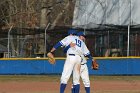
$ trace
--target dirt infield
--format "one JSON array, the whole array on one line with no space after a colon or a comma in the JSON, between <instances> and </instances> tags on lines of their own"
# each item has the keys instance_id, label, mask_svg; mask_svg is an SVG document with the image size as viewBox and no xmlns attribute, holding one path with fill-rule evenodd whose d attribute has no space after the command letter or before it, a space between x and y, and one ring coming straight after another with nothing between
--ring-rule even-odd
<instances>
[{"instance_id":1,"label":"dirt infield","mask_svg":"<svg viewBox=\"0 0 140 93\"><path fill-rule=\"evenodd\" d=\"M28 80L20 80L22 79L18 80L16 77L16 79L7 81L1 80L0 85L0 93L59 93L59 79L51 80L52 79L43 80L40 78L42 80L30 80L32 79ZM93 93L94 90L94 93L140 93L140 80L136 80L126 79L124 78L120 80L101 79L100 78L98 79L92 80L91 78L91 93ZM69 82L65 93L71 93L70 90L71 86L71 82ZM80 93L85 93L83 83L81 86Z\"/></svg>"}]
</instances>

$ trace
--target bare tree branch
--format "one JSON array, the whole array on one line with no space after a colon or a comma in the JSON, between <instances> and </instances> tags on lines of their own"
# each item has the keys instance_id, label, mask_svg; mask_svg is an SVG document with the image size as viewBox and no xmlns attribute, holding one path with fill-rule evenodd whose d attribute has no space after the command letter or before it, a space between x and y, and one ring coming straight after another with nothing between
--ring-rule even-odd
<instances>
[{"instance_id":1,"label":"bare tree branch","mask_svg":"<svg viewBox=\"0 0 140 93\"><path fill-rule=\"evenodd\" d=\"M56 25L58 21L62 16L67 8L68 8L70 4L69 0L68 2L65 6L63 10L58 14L56 18L53 22L51 26L51 29L53 29Z\"/></svg>"}]
</instances>

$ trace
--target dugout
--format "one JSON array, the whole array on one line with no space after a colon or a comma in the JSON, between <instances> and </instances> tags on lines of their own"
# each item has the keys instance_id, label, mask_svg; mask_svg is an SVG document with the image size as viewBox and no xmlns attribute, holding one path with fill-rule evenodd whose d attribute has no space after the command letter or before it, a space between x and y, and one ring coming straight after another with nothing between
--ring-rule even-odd
<instances>
[{"instance_id":1,"label":"dugout","mask_svg":"<svg viewBox=\"0 0 140 93\"><path fill-rule=\"evenodd\" d=\"M5 46L0 44L0 58L7 58L7 52L8 50L6 46L5 48ZM9 52L10 54L10 51Z\"/></svg>"}]
</instances>

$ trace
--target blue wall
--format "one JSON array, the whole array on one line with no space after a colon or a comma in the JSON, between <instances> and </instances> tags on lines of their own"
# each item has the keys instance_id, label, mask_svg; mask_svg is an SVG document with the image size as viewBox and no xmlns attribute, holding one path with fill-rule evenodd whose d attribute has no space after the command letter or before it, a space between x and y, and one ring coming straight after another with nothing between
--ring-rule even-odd
<instances>
[{"instance_id":1,"label":"blue wall","mask_svg":"<svg viewBox=\"0 0 140 93\"><path fill-rule=\"evenodd\" d=\"M0 74L61 74L63 69L64 61L64 59L57 59L57 61L55 65L51 65L47 60L48 59L19 59L13 58L15 59L0 59ZM100 67L99 66L99 70L91 70L90 68L90 64L92 63L88 62L87 64L89 68L89 74L102 75L140 75L140 58L122 58L110 59L104 58L102 59L97 59L98 62Z\"/></svg>"}]
</instances>

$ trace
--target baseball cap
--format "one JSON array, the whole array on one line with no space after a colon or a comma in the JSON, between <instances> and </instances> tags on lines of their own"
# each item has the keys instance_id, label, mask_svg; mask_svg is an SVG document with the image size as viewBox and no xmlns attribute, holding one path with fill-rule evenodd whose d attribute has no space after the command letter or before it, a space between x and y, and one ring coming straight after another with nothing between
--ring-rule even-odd
<instances>
[{"instance_id":1,"label":"baseball cap","mask_svg":"<svg viewBox=\"0 0 140 93\"><path fill-rule=\"evenodd\" d=\"M76 34L76 30L74 29L69 29L68 31L68 35L72 34L75 35Z\"/></svg>"},{"instance_id":2,"label":"baseball cap","mask_svg":"<svg viewBox=\"0 0 140 93\"><path fill-rule=\"evenodd\" d=\"M77 36L84 36L85 38L85 36L84 32L79 32L78 31Z\"/></svg>"}]
</instances>

